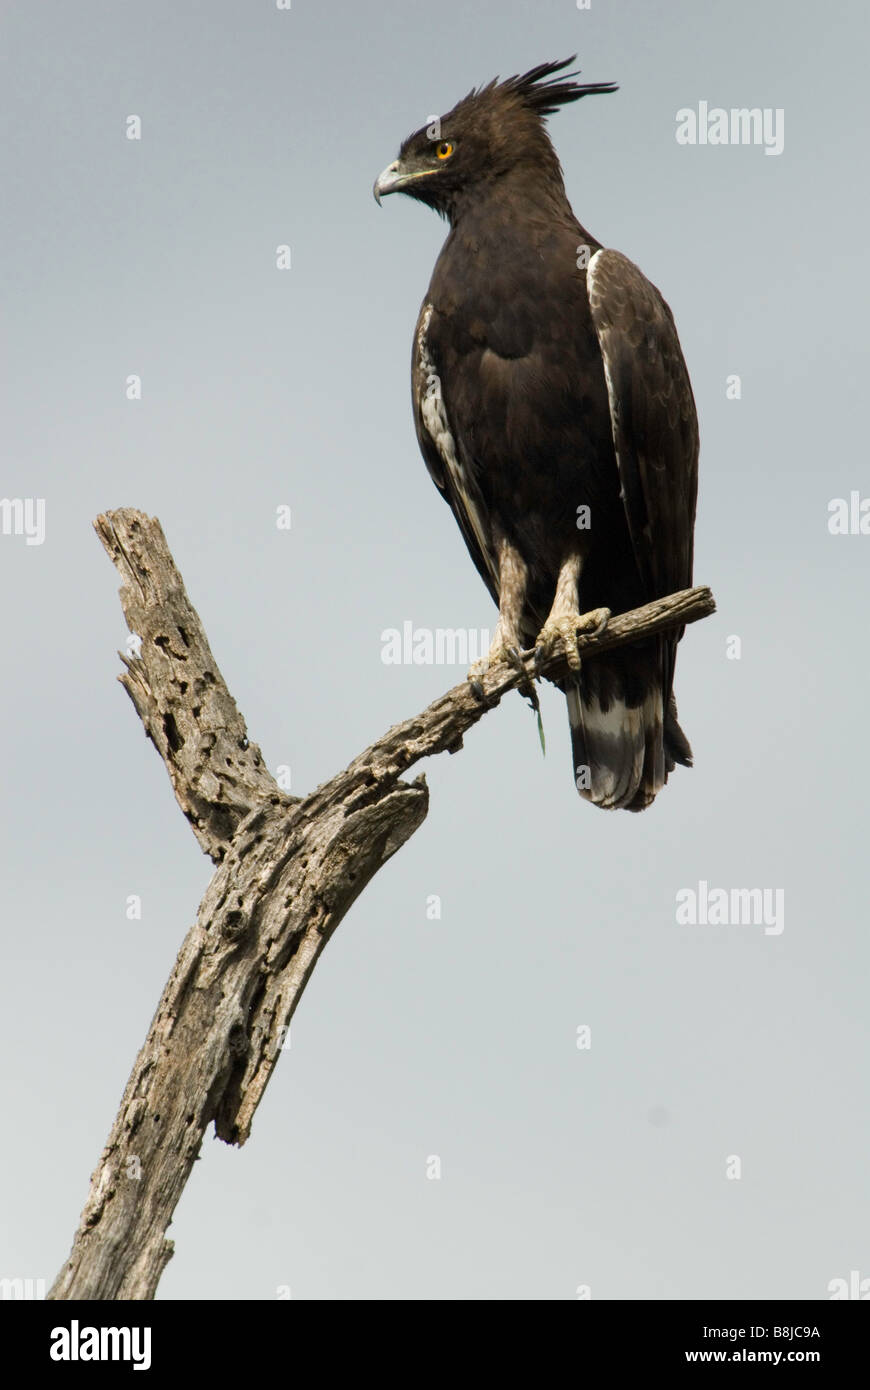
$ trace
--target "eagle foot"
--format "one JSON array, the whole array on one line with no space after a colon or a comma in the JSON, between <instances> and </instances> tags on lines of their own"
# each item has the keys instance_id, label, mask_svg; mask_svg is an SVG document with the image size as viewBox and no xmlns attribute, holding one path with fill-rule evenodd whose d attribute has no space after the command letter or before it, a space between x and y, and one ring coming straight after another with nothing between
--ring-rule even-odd
<instances>
[{"instance_id":1,"label":"eagle foot","mask_svg":"<svg viewBox=\"0 0 870 1390\"><path fill-rule=\"evenodd\" d=\"M511 666L525 678L518 689L531 701L533 708L537 709L538 704L533 682L527 673L523 653L517 645L499 642L491 647L486 657L474 663L466 674L473 693L480 702L487 703L482 683L483 678L492 666L501 661Z\"/></svg>"},{"instance_id":2,"label":"eagle foot","mask_svg":"<svg viewBox=\"0 0 870 1390\"><path fill-rule=\"evenodd\" d=\"M571 670L580 671L581 663L577 639L580 632L598 636L606 629L611 616L611 610L601 607L585 613L550 615L536 640L535 661L538 667L548 658L555 655L561 645Z\"/></svg>"}]
</instances>

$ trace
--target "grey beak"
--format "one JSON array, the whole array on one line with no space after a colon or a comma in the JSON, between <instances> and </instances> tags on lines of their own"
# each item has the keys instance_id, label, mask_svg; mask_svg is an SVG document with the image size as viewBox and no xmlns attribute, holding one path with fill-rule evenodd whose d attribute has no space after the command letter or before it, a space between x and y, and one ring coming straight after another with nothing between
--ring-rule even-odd
<instances>
[{"instance_id":1,"label":"grey beak","mask_svg":"<svg viewBox=\"0 0 870 1390\"><path fill-rule=\"evenodd\" d=\"M376 201L380 205L382 197L397 190L401 186L405 176L399 173L399 161L395 160L380 173L373 186L373 193Z\"/></svg>"}]
</instances>

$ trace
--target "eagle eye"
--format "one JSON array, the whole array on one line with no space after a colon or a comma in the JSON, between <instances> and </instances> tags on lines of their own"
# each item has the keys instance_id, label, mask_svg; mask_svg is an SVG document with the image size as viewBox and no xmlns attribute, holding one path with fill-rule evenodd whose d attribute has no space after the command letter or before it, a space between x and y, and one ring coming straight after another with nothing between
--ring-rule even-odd
<instances>
[{"instance_id":1,"label":"eagle eye","mask_svg":"<svg viewBox=\"0 0 870 1390\"><path fill-rule=\"evenodd\" d=\"M449 159L454 151L454 144L449 141L442 141L437 145L435 153L438 159L442 161Z\"/></svg>"}]
</instances>

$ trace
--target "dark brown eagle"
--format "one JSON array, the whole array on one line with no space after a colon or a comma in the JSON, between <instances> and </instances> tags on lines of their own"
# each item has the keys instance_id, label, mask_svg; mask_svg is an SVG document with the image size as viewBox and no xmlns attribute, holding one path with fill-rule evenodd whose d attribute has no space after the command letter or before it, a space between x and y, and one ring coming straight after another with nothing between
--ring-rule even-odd
<instances>
[{"instance_id":1,"label":"dark brown eagle","mask_svg":"<svg viewBox=\"0 0 870 1390\"><path fill-rule=\"evenodd\" d=\"M580 663L575 633L604 625L610 616L691 585L699 434L692 390L670 309L655 286L622 253L602 247L573 214L544 119L565 103L616 89L613 83L578 84L574 72L555 78L573 58L474 90L445 115L409 136L374 185L376 199L399 190L436 209L451 223L419 315L413 343L412 384L418 442L431 475L455 515L472 557L500 612L487 663L533 646L544 653L563 640L573 674L560 684L568 701L576 785L582 796L603 808L644 809L652 802L676 763L691 765L691 749L678 723L672 687L679 630Z\"/></svg>"}]
</instances>

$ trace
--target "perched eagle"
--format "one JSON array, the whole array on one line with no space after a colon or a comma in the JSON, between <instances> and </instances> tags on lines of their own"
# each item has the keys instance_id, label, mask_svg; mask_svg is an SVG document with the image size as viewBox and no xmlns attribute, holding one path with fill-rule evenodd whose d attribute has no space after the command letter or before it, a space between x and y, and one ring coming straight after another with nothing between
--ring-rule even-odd
<instances>
[{"instance_id":1,"label":"perched eagle","mask_svg":"<svg viewBox=\"0 0 870 1390\"><path fill-rule=\"evenodd\" d=\"M431 475L455 516L472 557L500 612L487 663L533 646L546 653L563 641L572 674L560 684L568 700L575 780L580 794L601 808L645 809L653 800L676 763L691 766L691 749L678 723L672 687L679 630L580 662L575 634L604 626L610 616L691 585L699 434L692 390L670 309L655 286L622 253L602 247L573 214L544 118L566 103L616 89L613 83L579 84L563 72L573 57L474 90L445 115L410 136L373 186L376 199L399 190L439 211L451 223L419 315L412 347L412 389L418 442Z\"/></svg>"}]
</instances>

